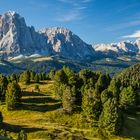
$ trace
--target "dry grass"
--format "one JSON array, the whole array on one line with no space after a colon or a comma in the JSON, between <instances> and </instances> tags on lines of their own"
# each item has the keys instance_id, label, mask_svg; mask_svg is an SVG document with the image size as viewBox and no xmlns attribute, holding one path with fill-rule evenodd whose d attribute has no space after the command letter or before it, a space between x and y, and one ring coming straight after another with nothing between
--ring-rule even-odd
<instances>
[{"instance_id":1,"label":"dry grass","mask_svg":"<svg viewBox=\"0 0 140 140\"><path fill-rule=\"evenodd\" d=\"M34 62L38 62L45 61L48 60L46 61L50 60L53 60L52 57L38 57L40 58L35 58L31 60Z\"/></svg>"}]
</instances>

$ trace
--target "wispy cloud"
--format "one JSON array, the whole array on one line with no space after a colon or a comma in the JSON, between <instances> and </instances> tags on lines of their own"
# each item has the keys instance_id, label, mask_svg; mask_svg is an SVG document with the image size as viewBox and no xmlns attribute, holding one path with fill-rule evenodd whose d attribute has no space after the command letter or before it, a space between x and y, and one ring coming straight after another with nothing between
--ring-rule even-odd
<instances>
[{"instance_id":1,"label":"wispy cloud","mask_svg":"<svg viewBox=\"0 0 140 140\"><path fill-rule=\"evenodd\" d=\"M58 21L63 22L68 22L72 21L76 19L79 19L79 13L77 12L71 11L73 12L69 11L71 12L66 14L68 15L63 15L55 19Z\"/></svg>"},{"instance_id":2,"label":"wispy cloud","mask_svg":"<svg viewBox=\"0 0 140 140\"><path fill-rule=\"evenodd\" d=\"M140 5L140 3L139 2L135 3L136 2L132 3L123 7L123 8L118 9L116 12L120 13L125 12L132 9L132 8L139 7Z\"/></svg>"},{"instance_id":3,"label":"wispy cloud","mask_svg":"<svg viewBox=\"0 0 140 140\"><path fill-rule=\"evenodd\" d=\"M140 38L140 30L136 31L133 33L129 35L124 36L121 38Z\"/></svg>"},{"instance_id":4,"label":"wispy cloud","mask_svg":"<svg viewBox=\"0 0 140 140\"><path fill-rule=\"evenodd\" d=\"M69 11L67 11L60 14L62 15L58 16L60 17L55 19L58 21L65 22L69 22L71 21L83 19L84 16L82 15L84 10L86 10L88 7L88 3L93 1L95 0L57 0L62 3L67 4L72 7L71 8Z\"/></svg>"},{"instance_id":5,"label":"wispy cloud","mask_svg":"<svg viewBox=\"0 0 140 140\"><path fill-rule=\"evenodd\" d=\"M92 1L93 0L82 0L83 3L88 3Z\"/></svg>"},{"instance_id":6,"label":"wispy cloud","mask_svg":"<svg viewBox=\"0 0 140 140\"><path fill-rule=\"evenodd\" d=\"M115 31L127 28L136 26L140 25L140 19L137 19L137 20L126 22L112 26L106 28L105 30L108 31L112 31L110 32Z\"/></svg>"}]
</instances>

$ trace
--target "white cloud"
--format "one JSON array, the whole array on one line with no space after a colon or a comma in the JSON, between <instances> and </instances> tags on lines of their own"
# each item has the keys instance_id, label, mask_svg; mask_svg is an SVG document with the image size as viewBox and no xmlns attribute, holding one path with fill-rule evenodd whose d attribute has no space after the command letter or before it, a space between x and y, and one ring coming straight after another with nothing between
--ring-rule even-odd
<instances>
[{"instance_id":1,"label":"white cloud","mask_svg":"<svg viewBox=\"0 0 140 140\"><path fill-rule=\"evenodd\" d=\"M60 17L56 19L57 21L64 22L69 22L74 20L79 19L79 17L80 13L76 11L71 11L73 12L69 12L68 14L60 16Z\"/></svg>"},{"instance_id":2,"label":"white cloud","mask_svg":"<svg viewBox=\"0 0 140 140\"><path fill-rule=\"evenodd\" d=\"M59 2L67 4L67 5L72 7L71 8L68 12L67 9L65 13L64 11L57 16L56 20L62 22L69 22L71 21L83 19L84 15L83 16L84 12L84 9L85 11L88 7L88 3L94 0L58 0Z\"/></svg>"},{"instance_id":3,"label":"white cloud","mask_svg":"<svg viewBox=\"0 0 140 140\"><path fill-rule=\"evenodd\" d=\"M108 32L112 31L111 32L114 31L115 31L128 28L131 27L137 26L140 25L140 19L136 19L136 20L128 22L121 23L119 24L113 25L109 27L105 28L105 31L110 31Z\"/></svg>"},{"instance_id":4,"label":"white cloud","mask_svg":"<svg viewBox=\"0 0 140 140\"><path fill-rule=\"evenodd\" d=\"M123 38L140 38L140 30L137 31L129 35L123 36Z\"/></svg>"}]
</instances>

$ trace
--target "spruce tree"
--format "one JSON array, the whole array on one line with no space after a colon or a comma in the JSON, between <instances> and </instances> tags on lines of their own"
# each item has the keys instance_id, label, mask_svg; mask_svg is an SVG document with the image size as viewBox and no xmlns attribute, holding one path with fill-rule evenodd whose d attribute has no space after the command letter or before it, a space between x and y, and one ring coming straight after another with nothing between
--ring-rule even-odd
<instances>
[{"instance_id":1,"label":"spruce tree","mask_svg":"<svg viewBox=\"0 0 140 140\"><path fill-rule=\"evenodd\" d=\"M29 84L30 82L30 72L28 71L24 71L20 76L20 81L24 83L25 84Z\"/></svg>"},{"instance_id":2,"label":"spruce tree","mask_svg":"<svg viewBox=\"0 0 140 140\"><path fill-rule=\"evenodd\" d=\"M51 70L48 75L49 79L53 80L55 75L56 70L55 72L55 70Z\"/></svg>"},{"instance_id":3,"label":"spruce tree","mask_svg":"<svg viewBox=\"0 0 140 140\"><path fill-rule=\"evenodd\" d=\"M20 101L22 95L21 94L21 90L19 85L15 82L12 82L8 84L8 86L6 96L6 104L7 110L12 110L16 109L17 105L21 102Z\"/></svg>"},{"instance_id":4,"label":"spruce tree","mask_svg":"<svg viewBox=\"0 0 140 140\"><path fill-rule=\"evenodd\" d=\"M110 83L111 78L110 77L107 73L107 75L105 74L100 74L100 75L96 84L96 85L98 88L100 94L103 90L107 89Z\"/></svg>"},{"instance_id":5,"label":"spruce tree","mask_svg":"<svg viewBox=\"0 0 140 140\"><path fill-rule=\"evenodd\" d=\"M82 109L84 114L89 120L93 119L98 120L99 116L101 112L101 106L102 108L101 103L100 97L96 94L98 94L95 89L91 88L88 89L87 88L83 94L82 103Z\"/></svg>"},{"instance_id":6,"label":"spruce tree","mask_svg":"<svg viewBox=\"0 0 140 140\"><path fill-rule=\"evenodd\" d=\"M0 114L0 124L3 123L3 116L1 111Z\"/></svg>"},{"instance_id":7,"label":"spruce tree","mask_svg":"<svg viewBox=\"0 0 140 140\"><path fill-rule=\"evenodd\" d=\"M110 98L104 103L103 108L103 110L100 116L99 121L99 128L102 133L106 136L118 134L120 132L121 126L121 114L119 110L118 105L116 98Z\"/></svg>"},{"instance_id":8,"label":"spruce tree","mask_svg":"<svg viewBox=\"0 0 140 140\"><path fill-rule=\"evenodd\" d=\"M39 83L40 79L38 74L36 74L34 78L34 81L37 83Z\"/></svg>"},{"instance_id":9,"label":"spruce tree","mask_svg":"<svg viewBox=\"0 0 140 140\"><path fill-rule=\"evenodd\" d=\"M123 89L120 94L119 99L120 107L126 110L131 107L134 107L136 104L137 99L136 92L134 92L134 89L130 86L126 88L123 88Z\"/></svg>"},{"instance_id":10,"label":"spruce tree","mask_svg":"<svg viewBox=\"0 0 140 140\"><path fill-rule=\"evenodd\" d=\"M30 78L33 82L36 74L34 71L31 71L30 74Z\"/></svg>"},{"instance_id":11,"label":"spruce tree","mask_svg":"<svg viewBox=\"0 0 140 140\"><path fill-rule=\"evenodd\" d=\"M71 112L72 114L75 108L75 96L76 92L75 91L75 87L72 87L66 86L63 92L62 103L64 112L65 110L66 112L71 114Z\"/></svg>"},{"instance_id":12,"label":"spruce tree","mask_svg":"<svg viewBox=\"0 0 140 140\"><path fill-rule=\"evenodd\" d=\"M0 100L2 100L2 98L5 98L6 91L7 89L8 81L6 77L2 75L0 75Z\"/></svg>"}]
</instances>

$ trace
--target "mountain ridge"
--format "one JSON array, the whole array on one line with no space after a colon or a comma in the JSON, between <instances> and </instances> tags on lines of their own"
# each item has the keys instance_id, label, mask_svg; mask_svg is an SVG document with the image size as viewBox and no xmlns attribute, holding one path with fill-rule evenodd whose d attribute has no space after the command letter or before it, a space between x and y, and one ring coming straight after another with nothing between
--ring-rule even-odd
<instances>
[{"instance_id":1,"label":"mountain ridge","mask_svg":"<svg viewBox=\"0 0 140 140\"><path fill-rule=\"evenodd\" d=\"M106 57L116 57L124 55L132 56L136 56L140 54L140 39L138 39L134 42L126 41L122 41L118 43L92 45L88 44L81 39L70 30L66 28L62 27L54 27L41 29L37 32L33 26L29 27L26 23L24 17L21 16L17 13L13 11L8 11L0 16L0 54L3 59L7 59L9 60L12 58L20 56L31 56L37 54L35 55L49 56L56 55L67 58L67 59L80 60L93 60L97 58Z\"/></svg>"},{"instance_id":2,"label":"mountain ridge","mask_svg":"<svg viewBox=\"0 0 140 140\"><path fill-rule=\"evenodd\" d=\"M69 30L65 28L60 27L50 28L43 29L37 32L34 28L33 26L29 27L26 24L25 19L15 12L8 11L8 12L2 15L0 19L0 52L3 58L7 58L8 59L12 57L16 57L19 55L30 55L37 54L49 56L50 55L57 55L62 56L67 58L78 59L87 59L91 57L93 57L94 51L94 50L91 45L87 44L76 35Z\"/></svg>"}]
</instances>

